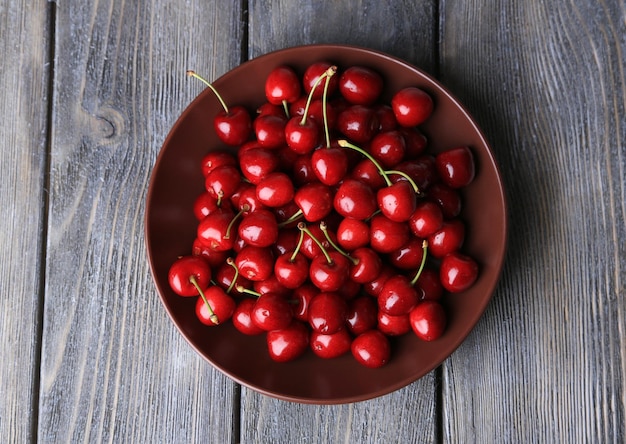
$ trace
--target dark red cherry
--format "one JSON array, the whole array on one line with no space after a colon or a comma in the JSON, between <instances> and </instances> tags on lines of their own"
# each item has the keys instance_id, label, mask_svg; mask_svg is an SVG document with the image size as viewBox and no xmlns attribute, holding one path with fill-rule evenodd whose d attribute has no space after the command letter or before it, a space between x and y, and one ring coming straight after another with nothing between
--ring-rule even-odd
<instances>
[{"instance_id":1,"label":"dark red cherry","mask_svg":"<svg viewBox=\"0 0 626 444\"><path fill-rule=\"evenodd\" d=\"M454 189L442 183L435 183L428 189L427 198L439 205L445 218L449 219L459 216L462 206L461 197L457 189Z\"/></svg>"},{"instance_id":2,"label":"dark red cherry","mask_svg":"<svg viewBox=\"0 0 626 444\"><path fill-rule=\"evenodd\" d=\"M432 98L428 93L421 89L416 87L407 87L395 93L391 101L391 105L397 120L400 125L406 127L411 127L419 125L423 123L429 118L433 111L434 105Z\"/></svg>"},{"instance_id":3,"label":"dark red cherry","mask_svg":"<svg viewBox=\"0 0 626 444\"><path fill-rule=\"evenodd\" d=\"M226 165L237 166L237 160L235 156L229 151L216 150L210 152L204 156L201 162L201 166L203 175L205 177L215 168L222 165Z\"/></svg>"},{"instance_id":4,"label":"dark red cherry","mask_svg":"<svg viewBox=\"0 0 626 444\"><path fill-rule=\"evenodd\" d=\"M361 66L351 66L342 73L339 80L339 90L343 97L349 102L353 104L364 105L370 105L377 101L383 89L383 80L380 74L370 68Z\"/></svg>"},{"instance_id":5,"label":"dark red cherry","mask_svg":"<svg viewBox=\"0 0 626 444\"><path fill-rule=\"evenodd\" d=\"M443 287L448 291L452 293L456 293L464 291L470 288L474 283L478 276L478 265L474 259L466 255L457 252L449 254L442 259L440 266L440 280Z\"/></svg>"},{"instance_id":6,"label":"dark red cherry","mask_svg":"<svg viewBox=\"0 0 626 444\"><path fill-rule=\"evenodd\" d=\"M377 278L380 273L382 266L382 261L378 253L367 247L360 247L350 253L351 258L356 262L351 265L350 270L350 277L352 281L362 284L370 282Z\"/></svg>"},{"instance_id":7,"label":"dark red cherry","mask_svg":"<svg viewBox=\"0 0 626 444\"><path fill-rule=\"evenodd\" d=\"M383 214L389 219L395 222L406 222L411 216L416 208L417 200L417 195L411 184L405 180L401 180L389 186L379 189L376 196L378 206Z\"/></svg>"},{"instance_id":8,"label":"dark red cherry","mask_svg":"<svg viewBox=\"0 0 626 444\"><path fill-rule=\"evenodd\" d=\"M226 294L222 288L217 286L211 286L204 291L204 298L199 297L196 303L196 314L199 320L205 325L212 326L223 324L231 318L236 308L236 303L233 298ZM207 302L210 307L207 307Z\"/></svg>"},{"instance_id":9,"label":"dark red cherry","mask_svg":"<svg viewBox=\"0 0 626 444\"><path fill-rule=\"evenodd\" d=\"M252 283L248 280L239 274L234 265L232 258L227 258L217 268L214 279L216 284L223 288L228 294L235 295L240 295L243 293L239 291L239 287L248 289L252 287ZM232 265L228 263L232 261Z\"/></svg>"},{"instance_id":10,"label":"dark red cherry","mask_svg":"<svg viewBox=\"0 0 626 444\"><path fill-rule=\"evenodd\" d=\"M422 238L426 238L440 229L443 225L443 214L440 207L432 201L420 201L417 205L415 210L409 219L408 223L413 234L418 237Z\"/></svg>"},{"instance_id":11,"label":"dark red cherry","mask_svg":"<svg viewBox=\"0 0 626 444\"><path fill-rule=\"evenodd\" d=\"M416 335L421 339L425 341L432 341L438 339L444 333L447 322L447 318L444 310L441 304L436 301L423 301L416 306L409 314L411 328Z\"/></svg>"},{"instance_id":12,"label":"dark red cherry","mask_svg":"<svg viewBox=\"0 0 626 444\"><path fill-rule=\"evenodd\" d=\"M427 147L428 140L424 134L415 127L402 127L397 129L405 139L405 146L406 150L405 157L408 159L415 159L424 152Z\"/></svg>"},{"instance_id":13,"label":"dark red cherry","mask_svg":"<svg viewBox=\"0 0 626 444\"><path fill-rule=\"evenodd\" d=\"M326 334L315 331L311 332L310 341L311 348L315 355L324 359L332 359L343 355L350 351L352 339L350 335L346 329L342 329L332 334Z\"/></svg>"},{"instance_id":14,"label":"dark red cherry","mask_svg":"<svg viewBox=\"0 0 626 444\"><path fill-rule=\"evenodd\" d=\"M287 252L277 257L274 267L274 274L280 283L287 288L292 289L298 288L308 279L309 271L309 263L307 259L303 254L299 252L294 255L293 252Z\"/></svg>"},{"instance_id":15,"label":"dark red cherry","mask_svg":"<svg viewBox=\"0 0 626 444\"><path fill-rule=\"evenodd\" d=\"M309 275L311 282L322 291L331 292L339 290L348 278L349 274L349 261L341 254L335 251L328 252L332 262L329 263L323 254L315 257L311 260Z\"/></svg>"},{"instance_id":16,"label":"dark red cherry","mask_svg":"<svg viewBox=\"0 0 626 444\"><path fill-rule=\"evenodd\" d=\"M372 108L359 105L353 105L340 113L337 118L337 130L341 132L345 137L356 143L362 144L370 141L374 135L378 130L379 123L376 114Z\"/></svg>"},{"instance_id":17,"label":"dark red cherry","mask_svg":"<svg viewBox=\"0 0 626 444\"><path fill-rule=\"evenodd\" d=\"M402 161L404 160L406 149L406 144L405 139L399 131L392 130L376 134L371 141L369 150L372 155L383 167L388 169L393 168Z\"/></svg>"},{"instance_id":18,"label":"dark red cherry","mask_svg":"<svg viewBox=\"0 0 626 444\"><path fill-rule=\"evenodd\" d=\"M274 274L272 274L264 280L253 282L253 291L260 295L268 293L274 293L281 296L285 298L289 298L291 294L291 290L286 287L280 283Z\"/></svg>"},{"instance_id":19,"label":"dark red cherry","mask_svg":"<svg viewBox=\"0 0 626 444\"><path fill-rule=\"evenodd\" d=\"M240 169L244 177L250 182L255 185L259 183L259 181L269 174L277 170L279 166L279 160L275 150L260 148L253 148L239 154L239 163Z\"/></svg>"},{"instance_id":20,"label":"dark red cherry","mask_svg":"<svg viewBox=\"0 0 626 444\"><path fill-rule=\"evenodd\" d=\"M379 122L378 132L385 132L395 130L398 126L396 119L391 106L384 104L378 104L374 108L377 118Z\"/></svg>"},{"instance_id":21,"label":"dark red cherry","mask_svg":"<svg viewBox=\"0 0 626 444\"><path fill-rule=\"evenodd\" d=\"M201 220L208 215L219 208L218 201L214 196L205 191L198 196L194 202L193 209L195 217L199 220Z\"/></svg>"},{"instance_id":22,"label":"dark red cherry","mask_svg":"<svg viewBox=\"0 0 626 444\"><path fill-rule=\"evenodd\" d=\"M365 332L355 338L351 345L351 352L355 359L361 364L370 368L377 368L381 367L387 363L391 356L391 346L388 338L376 328Z\"/></svg>"},{"instance_id":23,"label":"dark red cherry","mask_svg":"<svg viewBox=\"0 0 626 444\"><path fill-rule=\"evenodd\" d=\"M272 208L281 207L291 202L294 196L294 187L290 178L287 174L280 172L275 172L269 174L259 181L256 187L256 194L258 199L265 205Z\"/></svg>"},{"instance_id":24,"label":"dark red cherry","mask_svg":"<svg viewBox=\"0 0 626 444\"><path fill-rule=\"evenodd\" d=\"M320 333L329 334L335 333L344 327L348 310L347 302L335 292L321 292L309 302L308 317L309 323L313 330Z\"/></svg>"},{"instance_id":25,"label":"dark red cherry","mask_svg":"<svg viewBox=\"0 0 626 444\"><path fill-rule=\"evenodd\" d=\"M197 230L197 238L202 244L211 249L217 251L226 251L233 248L237 235L236 227L233 227L232 221L235 216L231 211L215 211L199 222Z\"/></svg>"},{"instance_id":26,"label":"dark red cherry","mask_svg":"<svg viewBox=\"0 0 626 444\"><path fill-rule=\"evenodd\" d=\"M303 120L300 116L290 118L285 127L285 139L287 144L292 150L298 154L306 154L310 152L319 145L320 135L318 126L313 120L309 119Z\"/></svg>"},{"instance_id":27,"label":"dark red cherry","mask_svg":"<svg viewBox=\"0 0 626 444\"><path fill-rule=\"evenodd\" d=\"M257 247L249 245L245 245L237 254L235 258L235 263L238 268L241 275L245 278L251 281L262 281L266 279L272 274L274 259L271 249L264 247Z\"/></svg>"},{"instance_id":28,"label":"dark red cherry","mask_svg":"<svg viewBox=\"0 0 626 444\"><path fill-rule=\"evenodd\" d=\"M321 220L327 216L331 211L333 207L333 203L331 189L327 186L318 182L312 182L304 185L297 190L294 197L294 201L302 211L304 218L309 222L316 222Z\"/></svg>"},{"instance_id":29,"label":"dark red cherry","mask_svg":"<svg viewBox=\"0 0 626 444\"><path fill-rule=\"evenodd\" d=\"M257 299L251 311L252 322L260 328L267 331L282 329L286 328L291 324L293 317L291 305L287 299L281 295L272 292L260 295Z\"/></svg>"},{"instance_id":30,"label":"dark red cherry","mask_svg":"<svg viewBox=\"0 0 626 444\"><path fill-rule=\"evenodd\" d=\"M364 221L351 218L343 218L341 221L336 231L337 243L343 248L349 251L368 245L370 240L370 235L369 224Z\"/></svg>"},{"instance_id":31,"label":"dark red cherry","mask_svg":"<svg viewBox=\"0 0 626 444\"><path fill-rule=\"evenodd\" d=\"M241 182L241 173L237 167L230 165L222 165L212 170L206 177L205 182L205 187L208 193L213 197L217 199L229 199L237 190Z\"/></svg>"},{"instance_id":32,"label":"dark red cherry","mask_svg":"<svg viewBox=\"0 0 626 444\"><path fill-rule=\"evenodd\" d=\"M197 287L200 287L202 291L209 286L212 275L211 269L207 261L200 257L196 256L183 256L175 261L169 268L168 277L169 284L172 290L177 294L181 296L198 296L199 294Z\"/></svg>"},{"instance_id":33,"label":"dark red cherry","mask_svg":"<svg viewBox=\"0 0 626 444\"><path fill-rule=\"evenodd\" d=\"M322 251L314 240L307 234L305 234L302 242L301 251L307 258L311 260L318 256L323 256ZM323 246L327 251L332 248L330 243L327 241L325 236L318 224L308 226L308 229L311 233ZM336 243L336 238L334 234L331 230L327 230L330 236L332 241Z\"/></svg>"},{"instance_id":34,"label":"dark red cherry","mask_svg":"<svg viewBox=\"0 0 626 444\"><path fill-rule=\"evenodd\" d=\"M294 161L292 165L292 174L291 174L293 181L296 186L301 186L305 184L318 181L312 167L311 155L302 155L297 157Z\"/></svg>"},{"instance_id":35,"label":"dark red cherry","mask_svg":"<svg viewBox=\"0 0 626 444\"><path fill-rule=\"evenodd\" d=\"M330 186L335 185L345 178L348 168L348 159L344 150L340 148L321 148L314 151L311 156L311 161L313 170L319 181L326 185Z\"/></svg>"},{"instance_id":36,"label":"dark red cherry","mask_svg":"<svg viewBox=\"0 0 626 444\"><path fill-rule=\"evenodd\" d=\"M266 336L266 341L270 358L277 362L285 362L292 361L298 358L307 350L309 342L309 331L303 323L295 321L291 323L288 327L278 330L269 331Z\"/></svg>"},{"instance_id":37,"label":"dark red cherry","mask_svg":"<svg viewBox=\"0 0 626 444\"><path fill-rule=\"evenodd\" d=\"M355 165L351 172L350 176L355 179L362 181L375 191L387 185L377 166L369 159L363 159Z\"/></svg>"},{"instance_id":38,"label":"dark red cherry","mask_svg":"<svg viewBox=\"0 0 626 444\"><path fill-rule=\"evenodd\" d=\"M415 270L419 268L423 257L423 239L415 237L411 237L410 240L399 249L389 254L389 259L390 263L401 270Z\"/></svg>"},{"instance_id":39,"label":"dark red cherry","mask_svg":"<svg viewBox=\"0 0 626 444\"><path fill-rule=\"evenodd\" d=\"M290 103L295 101L301 96L301 86L299 77L291 67L283 65L275 68L268 74L265 83L265 95L269 103L276 105L280 105L284 102Z\"/></svg>"},{"instance_id":40,"label":"dark red cherry","mask_svg":"<svg viewBox=\"0 0 626 444\"><path fill-rule=\"evenodd\" d=\"M383 333L388 336L401 336L411 331L410 318L409 314L406 314L395 316L390 315L379 310L377 318L377 328Z\"/></svg>"},{"instance_id":41,"label":"dark red cherry","mask_svg":"<svg viewBox=\"0 0 626 444\"><path fill-rule=\"evenodd\" d=\"M251 313L256 300L251 298L244 298L239 301L232 316L232 322L235 328L240 332L247 335L258 335L265 332L265 331L252 322Z\"/></svg>"},{"instance_id":42,"label":"dark red cherry","mask_svg":"<svg viewBox=\"0 0 626 444\"><path fill-rule=\"evenodd\" d=\"M390 253L402 247L409 239L410 235L408 225L405 223L392 221L382 214L377 214L371 218L370 225L370 244L373 249L381 253Z\"/></svg>"},{"instance_id":43,"label":"dark red cherry","mask_svg":"<svg viewBox=\"0 0 626 444\"><path fill-rule=\"evenodd\" d=\"M364 220L369 218L378 208L376 197L372 189L366 183L353 179L345 179L340 184L335 194L333 204L336 211L345 218L351 218L359 220Z\"/></svg>"},{"instance_id":44,"label":"dark red cherry","mask_svg":"<svg viewBox=\"0 0 626 444\"><path fill-rule=\"evenodd\" d=\"M440 300L443 294L443 287L439 275L439 271L432 268L428 268L423 269L415 285L421 300Z\"/></svg>"},{"instance_id":45,"label":"dark red cherry","mask_svg":"<svg viewBox=\"0 0 626 444\"><path fill-rule=\"evenodd\" d=\"M326 81L326 79L323 79L318 83L319 78L329 70L333 65L327 62L322 61L320 62L316 62L308 66L303 75L303 85L305 94L309 94L317 82L318 85L312 95L313 99L318 99L322 98ZM336 91L338 87L339 77L334 75L328 78L328 85L327 92L328 96L332 96Z\"/></svg>"},{"instance_id":46,"label":"dark red cherry","mask_svg":"<svg viewBox=\"0 0 626 444\"><path fill-rule=\"evenodd\" d=\"M395 169L396 170L406 173L416 184L420 191L425 191L439 179L436 169L434 157L427 155L422 155L415 159L405 161L396 166ZM393 181L406 180L402 176L393 174L390 179Z\"/></svg>"},{"instance_id":47,"label":"dark red cherry","mask_svg":"<svg viewBox=\"0 0 626 444\"><path fill-rule=\"evenodd\" d=\"M366 331L376 327L378 309L376 301L374 298L367 296L359 296L348 302L348 311L346 317L346 322L348 330L353 334L357 336Z\"/></svg>"},{"instance_id":48,"label":"dark red cherry","mask_svg":"<svg viewBox=\"0 0 626 444\"><path fill-rule=\"evenodd\" d=\"M407 314L416 306L419 301L419 296L408 277L402 275L397 275L389 278L384 284L378 297L378 304L380 311L395 316Z\"/></svg>"},{"instance_id":49,"label":"dark red cherry","mask_svg":"<svg viewBox=\"0 0 626 444\"><path fill-rule=\"evenodd\" d=\"M364 291L369 295L374 297L378 297L384 285L388 279L397 274L397 271L393 267L384 265L383 266L377 278L363 285Z\"/></svg>"},{"instance_id":50,"label":"dark red cherry","mask_svg":"<svg viewBox=\"0 0 626 444\"><path fill-rule=\"evenodd\" d=\"M225 262L228 257L230 253L229 251L217 251L211 248L204 244L201 240L196 237L192 244L192 256L198 256L206 260L211 267L215 267L219 266Z\"/></svg>"},{"instance_id":51,"label":"dark red cherry","mask_svg":"<svg viewBox=\"0 0 626 444\"><path fill-rule=\"evenodd\" d=\"M442 258L448 254L459 250L463 244L465 236L465 225L458 219L453 219L451 220L444 221L441 228L428 237L429 253L436 258Z\"/></svg>"},{"instance_id":52,"label":"dark red cherry","mask_svg":"<svg viewBox=\"0 0 626 444\"><path fill-rule=\"evenodd\" d=\"M261 147L269 149L276 149L286 145L285 134L285 128L287 120L285 118L272 115L264 115L256 118L253 124L257 142Z\"/></svg>"},{"instance_id":53,"label":"dark red cherry","mask_svg":"<svg viewBox=\"0 0 626 444\"><path fill-rule=\"evenodd\" d=\"M248 244L258 247L268 247L276 242L278 235L278 224L274 215L270 210L260 209L244 216L239 225L238 230L239 237Z\"/></svg>"},{"instance_id":54,"label":"dark red cherry","mask_svg":"<svg viewBox=\"0 0 626 444\"><path fill-rule=\"evenodd\" d=\"M294 290L290 299L293 303L293 310L294 316L297 320L308 323L308 314L310 302L320 291L316 287L309 283L305 283Z\"/></svg>"},{"instance_id":55,"label":"dark red cherry","mask_svg":"<svg viewBox=\"0 0 626 444\"><path fill-rule=\"evenodd\" d=\"M475 169L474 158L471 149L467 146L460 146L445 151L438 154L435 159L438 172L444 183L452 188L461 188L467 186L473 181L475 174Z\"/></svg>"}]
</instances>

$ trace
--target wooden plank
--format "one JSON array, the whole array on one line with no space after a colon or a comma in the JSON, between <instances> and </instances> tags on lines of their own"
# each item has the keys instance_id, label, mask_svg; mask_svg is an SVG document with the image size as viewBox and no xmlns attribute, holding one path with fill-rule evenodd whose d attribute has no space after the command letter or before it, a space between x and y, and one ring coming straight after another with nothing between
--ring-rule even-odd
<instances>
[{"instance_id":1,"label":"wooden plank","mask_svg":"<svg viewBox=\"0 0 626 444\"><path fill-rule=\"evenodd\" d=\"M335 2L293 2L283 0L272 2L251 2L249 13L249 57L253 58L270 51L292 46L315 43L339 43L361 46L383 51L402 58L430 72L434 72L434 7L432 2L417 2L401 1L389 3L373 1ZM280 443L303 442L432 442L436 440L436 413L435 376L434 372L413 384L388 396L349 405L323 406L302 405L271 399L242 387L241 442L265 442Z\"/></svg>"},{"instance_id":2,"label":"wooden plank","mask_svg":"<svg viewBox=\"0 0 626 444\"><path fill-rule=\"evenodd\" d=\"M0 354L3 362L0 366L0 436L3 442L27 442L33 438L37 419L36 415L39 353L41 284L42 273L40 259L42 253L45 197L46 139L49 70L48 66L49 24L48 9L43 6L35 6L32 2L14 1L0 8L0 52L4 60L0 67L0 114L4 117L0 128L0 177L2 181L0 188L0 205L4 215L0 220L0 332Z\"/></svg>"},{"instance_id":3,"label":"wooden plank","mask_svg":"<svg viewBox=\"0 0 626 444\"><path fill-rule=\"evenodd\" d=\"M181 6L168 1L132 2L106 1L92 2L71 2L58 5L56 25L56 66L51 157L49 227L43 341L39 438L47 442L222 442L234 440L233 405L237 403L238 387L199 358L170 322L158 298L148 268L143 237L143 210L151 169L161 145L177 116L204 87L186 78L186 68L193 68L213 79L240 62L241 10L221 7L219 2L198 2Z\"/></svg>"},{"instance_id":4,"label":"wooden plank","mask_svg":"<svg viewBox=\"0 0 626 444\"><path fill-rule=\"evenodd\" d=\"M623 442L626 422L626 306L623 268L626 263L626 227L625 194L626 148L624 55L626 51L623 2L506 2L496 5L478 0L471 2L444 2L441 71L444 82L468 105L491 140L508 188L511 227L508 260L497 292L479 327L443 367L443 430L445 442L562 442Z\"/></svg>"}]
</instances>

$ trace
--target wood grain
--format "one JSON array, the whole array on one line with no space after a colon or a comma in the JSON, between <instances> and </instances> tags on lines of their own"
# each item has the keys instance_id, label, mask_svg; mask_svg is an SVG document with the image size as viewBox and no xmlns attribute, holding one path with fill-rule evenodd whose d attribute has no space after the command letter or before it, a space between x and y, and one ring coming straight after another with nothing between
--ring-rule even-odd
<instances>
[{"instance_id":1,"label":"wood grain","mask_svg":"<svg viewBox=\"0 0 626 444\"><path fill-rule=\"evenodd\" d=\"M4 60L0 65L0 114L4 120L0 128L0 207L4 210L0 221L0 347L0 353L3 363L0 367L0 436L4 442L27 442L33 438L37 420L36 407L40 337L41 258L44 239L43 228L45 217L45 184L48 77L49 16L47 8L27 2L16 1L0 8L0 52Z\"/></svg>"},{"instance_id":2,"label":"wood grain","mask_svg":"<svg viewBox=\"0 0 626 444\"><path fill-rule=\"evenodd\" d=\"M143 209L152 165L171 125L186 105L204 88L186 77L185 70L192 67L212 79L240 63L241 13L237 8L219 8L217 2L200 2L181 6L165 0L146 2L103 1L59 3L56 18L56 66L50 174L50 195L39 432L39 439L48 442L224 442L236 434L232 413L238 387L200 359L181 337L162 308L148 270L143 238Z\"/></svg>"},{"instance_id":3,"label":"wood grain","mask_svg":"<svg viewBox=\"0 0 626 444\"><path fill-rule=\"evenodd\" d=\"M626 350L624 266L626 262L626 230L625 191L626 149L624 53L626 49L624 3L600 1L588 2L469 2L447 1L442 12L442 79L468 106L484 128L500 162L508 189L510 209L510 243L508 259L498 291L478 328L443 367L444 441L499 442L624 442L626 400Z\"/></svg>"}]
</instances>

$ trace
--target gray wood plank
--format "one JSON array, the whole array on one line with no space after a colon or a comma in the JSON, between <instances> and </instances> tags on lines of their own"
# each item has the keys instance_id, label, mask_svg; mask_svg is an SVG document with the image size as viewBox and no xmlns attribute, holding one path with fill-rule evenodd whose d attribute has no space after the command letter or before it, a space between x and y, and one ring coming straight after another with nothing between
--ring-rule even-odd
<instances>
[{"instance_id":1,"label":"gray wood plank","mask_svg":"<svg viewBox=\"0 0 626 444\"><path fill-rule=\"evenodd\" d=\"M315 43L339 43L366 47L390 53L431 72L435 69L434 56L434 3L423 1L416 2L402 1L395 2L361 1L348 2L316 1L296 2L283 1L251 1L249 12L249 57L253 58L268 52L286 47ZM314 406L297 404L271 399L242 387L241 442L269 443L312 442L435 442L436 414L435 374L431 373L417 382L392 394L376 399L348 405L330 406Z\"/></svg>"},{"instance_id":2,"label":"gray wood plank","mask_svg":"<svg viewBox=\"0 0 626 444\"><path fill-rule=\"evenodd\" d=\"M3 362L0 366L0 439L4 442L27 442L34 437L36 418L36 399L38 376L41 286L42 273L40 259L42 252L45 191L46 139L46 120L48 104L48 63L49 25L48 9L43 5L36 6L30 2L15 1L0 7L0 52L4 60L0 65L0 110L3 122L0 126L0 207L4 210L0 221L0 354Z\"/></svg>"},{"instance_id":3,"label":"gray wood plank","mask_svg":"<svg viewBox=\"0 0 626 444\"><path fill-rule=\"evenodd\" d=\"M66 2L58 5L56 25L56 65L50 182L51 181L44 320L39 436L45 442L226 442L234 440L233 405L237 403L237 386L200 359L177 332L160 303L148 269L143 236L143 210L151 169L162 143L178 115L203 88L186 77L185 70L192 67L212 79L239 63L241 31L240 10L220 7L217 1L178 5L168 1L156 0L148 2Z\"/></svg>"},{"instance_id":4,"label":"gray wood plank","mask_svg":"<svg viewBox=\"0 0 626 444\"><path fill-rule=\"evenodd\" d=\"M626 344L624 268L626 261L626 227L625 194L626 148L624 55L626 51L623 1L578 2L450 2L444 2L441 71L444 82L468 105L492 142L508 187L511 229L509 253L501 284L481 323L468 340L443 366L444 441L450 442L624 442L626 423Z\"/></svg>"}]
</instances>

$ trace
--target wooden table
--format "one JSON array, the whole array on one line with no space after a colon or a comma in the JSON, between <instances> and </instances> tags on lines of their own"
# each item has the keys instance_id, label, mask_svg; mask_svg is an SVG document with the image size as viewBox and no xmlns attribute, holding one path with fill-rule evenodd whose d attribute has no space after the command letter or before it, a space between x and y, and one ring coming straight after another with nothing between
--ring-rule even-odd
<instances>
[{"instance_id":1,"label":"wooden table","mask_svg":"<svg viewBox=\"0 0 626 444\"><path fill-rule=\"evenodd\" d=\"M556 0L540 2L446 1L216 1L6 1L0 5L1 86L0 229L0 439L4 442L243 442L372 442L624 442L626 423L626 118L626 8L622 0ZM273 50L306 43L345 43L378 49L402 58L434 75L467 105L491 142L506 184L510 214L510 240L506 265L492 301L475 330L456 352L428 376L386 397L349 405L325 406L298 405L272 399L235 384L201 359L180 336L159 302L148 268L143 235L144 202L152 166L169 128L202 87L184 76L191 67L214 79L243 61Z\"/></svg>"}]
</instances>

